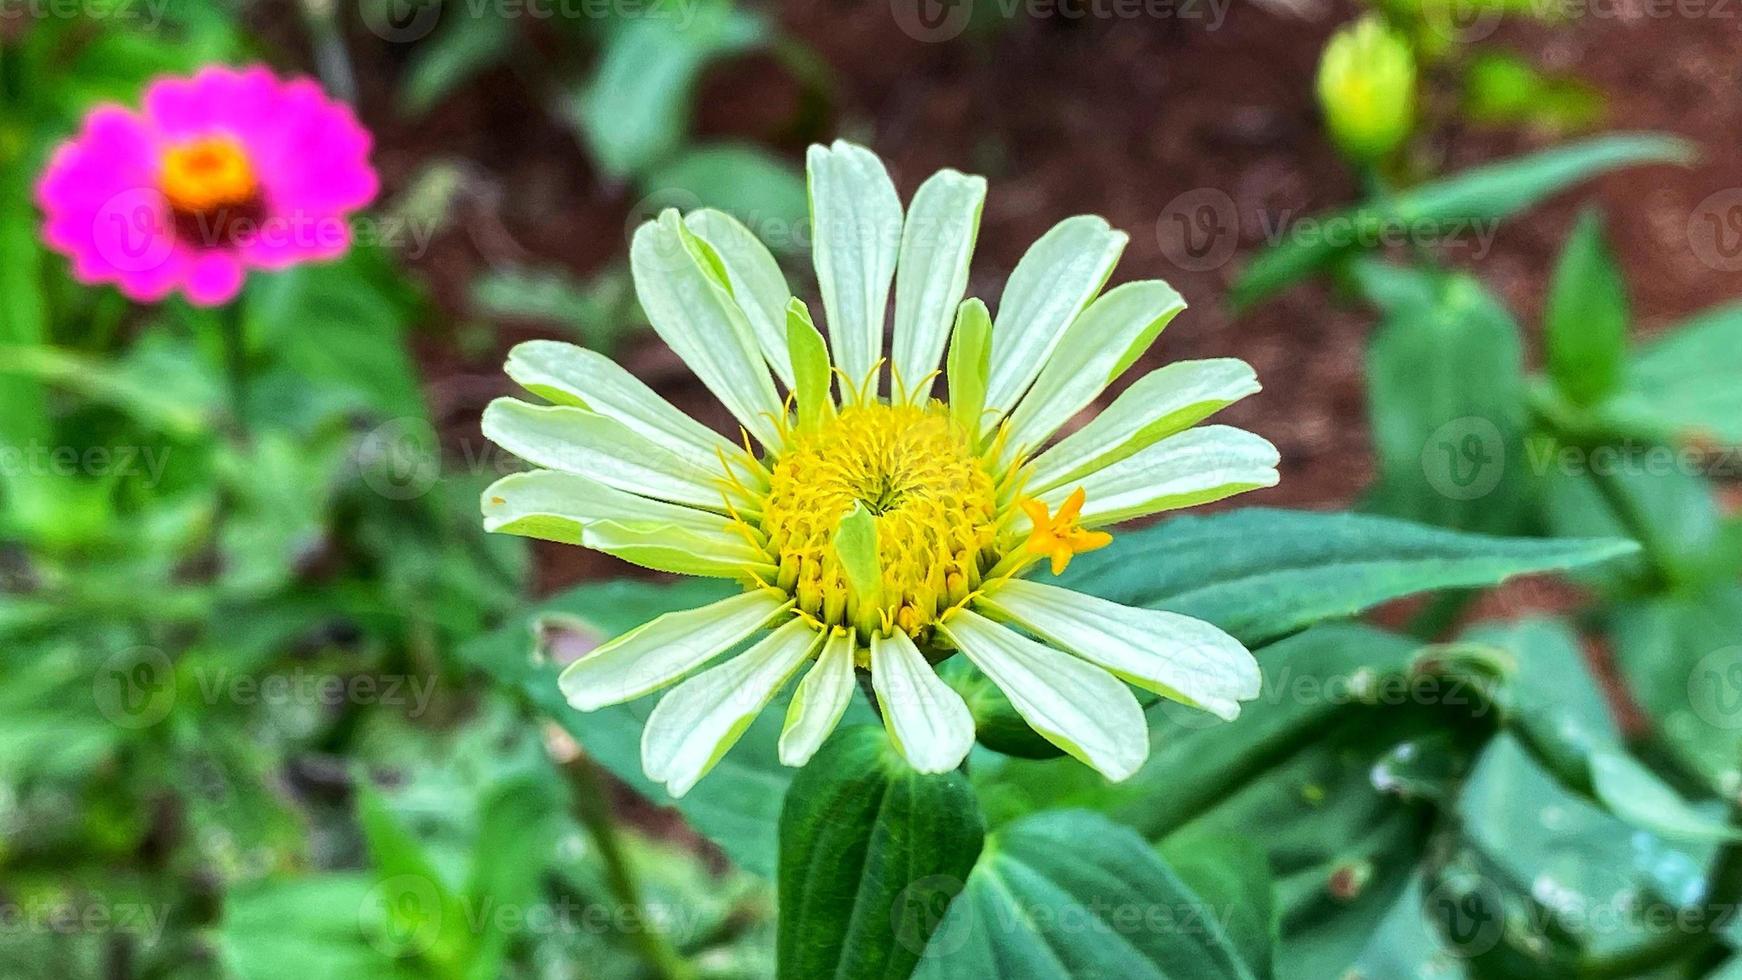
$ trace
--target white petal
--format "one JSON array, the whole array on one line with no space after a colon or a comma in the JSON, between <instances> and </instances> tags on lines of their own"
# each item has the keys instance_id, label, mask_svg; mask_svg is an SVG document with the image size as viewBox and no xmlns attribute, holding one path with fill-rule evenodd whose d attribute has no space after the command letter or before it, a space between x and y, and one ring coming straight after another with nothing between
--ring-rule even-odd
<instances>
[{"instance_id":1,"label":"white petal","mask_svg":"<svg viewBox=\"0 0 1742 980\"><path fill-rule=\"evenodd\" d=\"M643 768L650 778L665 784L672 797L682 797L725 755L778 691L813 652L822 637L802 619L794 618L745 652L683 682L662 698L648 718L642 737Z\"/></svg>"},{"instance_id":2,"label":"white petal","mask_svg":"<svg viewBox=\"0 0 1742 980\"><path fill-rule=\"evenodd\" d=\"M1240 713L1239 701L1255 699L1260 693L1261 673L1251 653L1237 640L1209 623L1174 613L1130 607L1063 588L1013 578L983 593L974 606L997 619L1013 622L1050 643L1102 667L1136 686L1232 720Z\"/></svg>"},{"instance_id":3,"label":"white petal","mask_svg":"<svg viewBox=\"0 0 1742 980\"><path fill-rule=\"evenodd\" d=\"M1074 487L1083 476L1130 456L1160 440L1190 428L1224 407L1261 389L1252 367L1235 358L1176 362L1149 373L1128 388L1104 412L1032 460L1026 488L1033 495L1067 483Z\"/></svg>"},{"instance_id":4,"label":"white petal","mask_svg":"<svg viewBox=\"0 0 1742 980\"><path fill-rule=\"evenodd\" d=\"M753 572L769 580L776 570L765 550L755 545L742 529L720 515L628 494L578 475L549 469L506 476L485 490L481 499L485 531L513 534L583 546L662 571L742 579Z\"/></svg>"},{"instance_id":5,"label":"white petal","mask_svg":"<svg viewBox=\"0 0 1742 980\"><path fill-rule=\"evenodd\" d=\"M534 339L516 345L509 353L504 370L523 388L553 403L589 409L614 419L646 439L679 456L700 452L712 458L718 451L734 457L743 451L671 405L624 368L600 353L568 343Z\"/></svg>"},{"instance_id":6,"label":"white petal","mask_svg":"<svg viewBox=\"0 0 1742 980\"><path fill-rule=\"evenodd\" d=\"M999 303L992 336L991 375L986 406L1007 413L1035 378L1060 341L1066 328L1088 304L1111 274L1128 239L1124 233L1115 231L1100 217L1085 215L1065 219L1047 232L1030 247L1011 274Z\"/></svg>"},{"instance_id":7,"label":"white petal","mask_svg":"<svg viewBox=\"0 0 1742 980\"><path fill-rule=\"evenodd\" d=\"M1122 284L1099 297L1070 325L1058 350L1046 364L1034 385L1010 415L1004 462L1008 462L1019 450L1030 454L1080 410L1091 403L1109 383L1119 376L1147 349L1167 323L1186 306L1175 290L1165 282L1154 280Z\"/></svg>"},{"instance_id":8,"label":"white petal","mask_svg":"<svg viewBox=\"0 0 1742 980\"><path fill-rule=\"evenodd\" d=\"M784 410L745 312L733 298L714 250L686 227L673 209L637 229L631 247L631 267L638 298L656 332L763 446L778 446L777 422Z\"/></svg>"},{"instance_id":9,"label":"white petal","mask_svg":"<svg viewBox=\"0 0 1742 980\"><path fill-rule=\"evenodd\" d=\"M940 627L968 658L1000 688L1027 723L1050 742L1115 781L1129 777L1144 763L1150 749L1144 713L1130 690L1107 671L1039 643L964 609L953 614Z\"/></svg>"},{"instance_id":10,"label":"white petal","mask_svg":"<svg viewBox=\"0 0 1742 980\"><path fill-rule=\"evenodd\" d=\"M959 304L966 290L970 263L986 191L985 179L945 169L933 175L915 191L903 229L897 272L892 365L914 404L925 404Z\"/></svg>"},{"instance_id":11,"label":"white petal","mask_svg":"<svg viewBox=\"0 0 1742 980\"><path fill-rule=\"evenodd\" d=\"M723 510L727 485L716 458L711 470L654 445L620 423L595 412L571 406L538 406L502 397L488 405L481 421L485 436L513 454L538 466L584 475L606 485L635 494L713 510ZM707 459L697 452L691 459Z\"/></svg>"},{"instance_id":12,"label":"white petal","mask_svg":"<svg viewBox=\"0 0 1742 980\"><path fill-rule=\"evenodd\" d=\"M902 230L902 209L896 190L879 158L864 148L838 140L829 149L812 145L807 154L807 174L813 237L813 257L835 362L855 385L863 381L881 353L890 284L895 271Z\"/></svg>"},{"instance_id":13,"label":"white petal","mask_svg":"<svg viewBox=\"0 0 1742 980\"><path fill-rule=\"evenodd\" d=\"M975 722L961 695L945 684L906 634L898 631L889 636L873 635L871 653L873 683L889 735L899 751L919 773L941 773L955 769L967 755L975 740Z\"/></svg>"},{"instance_id":14,"label":"white petal","mask_svg":"<svg viewBox=\"0 0 1742 980\"><path fill-rule=\"evenodd\" d=\"M671 682L732 648L793 606L791 600L771 589L749 592L694 609L665 614L606 643L565 668L559 678L559 687L571 706L585 712L638 698Z\"/></svg>"},{"instance_id":15,"label":"white petal","mask_svg":"<svg viewBox=\"0 0 1742 980\"><path fill-rule=\"evenodd\" d=\"M686 225L714 248L722 263L734 298L746 316L765 359L788 388L793 387L793 378L786 340L786 307L792 295L776 261L765 245L747 228L734 217L718 210L702 209L684 216Z\"/></svg>"},{"instance_id":16,"label":"white petal","mask_svg":"<svg viewBox=\"0 0 1742 980\"><path fill-rule=\"evenodd\" d=\"M855 687L853 634L847 631L835 631L828 639L822 652L797 689L790 703L779 743L779 758L783 765L801 767L810 760L834 730L848 707Z\"/></svg>"},{"instance_id":17,"label":"white petal","mask_svg":"<svg viewBox=\"0 0 1742 980\"><path fill-rule=\"evenodd\" d=\"M1087 499L1080 516L1080 525L1091 528L1105 526L1160 512L1203 504L1248 491L1276 485L1279 454L1269 442L1249 432L1224 426L1208 426L1185 431L1071 483L1059 485L1035 497L1056 509L1078 485L1085 488ZM1024 514L1013 523L1017 534L1032 526Z\"/></svg>"}]
</instances>

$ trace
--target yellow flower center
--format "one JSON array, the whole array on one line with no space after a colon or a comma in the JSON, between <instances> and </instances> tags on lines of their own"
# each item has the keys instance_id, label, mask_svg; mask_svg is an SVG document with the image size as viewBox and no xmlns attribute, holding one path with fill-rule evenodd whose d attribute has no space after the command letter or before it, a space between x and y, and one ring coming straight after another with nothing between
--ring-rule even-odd
<instances>
[{"instance_id":1,"label":"yellow flower center","mask_svg":"<svg viewBox=\"0 0 1742 980\"><path fill-rule=\"evenodd\" d=\"M180 214L195 216L211 215L229 208L242 208L252 205L257 199L258 183L252 166L240 144L228 137L218 136L195 139L170 148L163 154L159 177L159 188L174 211Z\"/></svg>"},{"instance_id":2,"label":"yellow flower center","mask_svg":"<svg viewBox=\"0 0 1742 980\"><path fill-rule=\"evenodd\" d=\"M923 643L938 615L967 598L996 559L997 491L992 477L947 409L935 402L928 406L870 403L846 406L814 431L795 433L787 450L774 462L760 526L778 560L778 585L796 597L800 610L826 626L853 626L862 630L900 629ZM855 595L834 545L838 526L856 506L862 506L874 519L882 589L874 596Z\"/></svg>"}]
</instances>

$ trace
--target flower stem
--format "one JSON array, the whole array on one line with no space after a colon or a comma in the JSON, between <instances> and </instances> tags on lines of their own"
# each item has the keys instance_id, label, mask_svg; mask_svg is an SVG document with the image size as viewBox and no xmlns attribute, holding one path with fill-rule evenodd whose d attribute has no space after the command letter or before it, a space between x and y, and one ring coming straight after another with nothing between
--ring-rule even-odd
<instances>
[{"instance_id":1,"label":"flower stem","mask_svg":"<svg viewBox=\"0 0 1742 980\"><path fill-rule=\"evenodd\" d=\"M247 442L249 433L246 408L248 386L245 318L240 303L232 303L221 313L226 378L230 416L234 430L242 442Z\"/></svg>"},{"instance_id":2,"label":"flower stem","mask_svg":"<svg viewBox=\"0 0 1742 980\"><path fill-rule=\"evenodd\" d=\"M576 814L596 845L604 862L607 884L616 900L626 909L633 909L642 917L641 928L634 929L631 936L639 954L653 974L661 980L689 980L696 975L693 967L667 942L663 934L646 920L647 911L611 812L604 784L592 759L583 753L564 766L574 791Z\"/></svg>"}]
</instances>

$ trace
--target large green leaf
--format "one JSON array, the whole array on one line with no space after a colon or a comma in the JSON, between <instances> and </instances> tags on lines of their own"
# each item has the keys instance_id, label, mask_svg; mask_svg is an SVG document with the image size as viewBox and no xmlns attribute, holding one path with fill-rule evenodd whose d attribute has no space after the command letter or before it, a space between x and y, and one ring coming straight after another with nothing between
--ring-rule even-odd
<instances>
[{"instance_id":1,"label":"large green leaf","mask_svg":"<svg viewBox=\"0 0 1742 980\"><path fill-rule=\"evenodd\" d=\"M776 829L783 799L794 771L779 764L776 746L784 712L779 699L759 716L733 750L691 792L676 802L642 773L640 754L641 730L659 695L585 714L568 706L557 686L558 665L534 654L538 643L533 627L544 616L560 617L570 642L601 642L664 613L701 606L729 594L730 588L713 581L689 579L667 584L626 580L582 585L514 618L500 629L461 647L460 658L478 667L505 689L518 691L527 702L559 724L613 774L653 801L675 805L695 829L715 842L740 866L772 879L777 865ZM869 710L860 701L849 709L848 721Z\"/></svg>"},{"instance_id":2,"label":"large green leaf","mask_svg":"<svg viewBox=\"0 0 1742 980\"><path fill-rule=\"evenodd\" d=\"M1659 739L1682 764L1713 787L1728 792L1742 780L1742 586L1728 583L1627 603L1612 609L1610 621L1616 658L1633 696L1650 716Z\"/></svg>"},{"instance_id":3,"label":"large green leaf","mask_svg":"<svg viewBox=\"0 0 1742 980\"><path fill-rule=\"evenodd\" d=\"M1485 699L1469 685L1431 675L1418 660L1415 641L1355 625L1326 625L1279 642L1260 652L1264 690L1235 723L1224 723L1164 702L1151 707L1151 758L1133 778L1115 786L1066 762L1007 761L976 778L997 819L1047 806L1091 806L1164 846L1169 855L1214 847L1231 836L1253 840L1263 848L1276 881L1276 903L1282 946L1276 961L1277 976L1307 980L1343 974L1397 898L1425 841L1433 811L1425 803L1468 757L1467 741L1484 739L1492 726Z\"/></svg>"},{"instance_id":4,"label":"large green leaf","mask_svg":"<svg viewBox=\"0 0 1742 980\"><path fill-rule=\"evenodd\" d=\"M1188 516L1120 535L1107 548L1077 557L1059 583L1125 604L1167 609L1211 621L1253 646L1322 620L1353 615L1384 602L1429 590L1489 587L1520 575L1575 569L1631 554L1638 546L1623 540L1549 540L1495 537L1455 532L1376 516L1250 509L1204 517Z\"/></svg>"},{"instance_id":5,"label":"large green leaf","mask_svg":"<svg viewBox=\"0 0 1742 980\"><path fill-rule=\"evenodd\" d=\"M985 828L972 789L961 774L923 775L912 770L893 749L880 727L860 726L839 731L792 783L781 818L779 977L800 980L821 976L897 980L907 978L981 851Z\"/></svg>"},{"instance_id":6,"label":"large green leaf","mask_svg":"<svg viewBox=\"0 0 1742 980\"><path fill-rule=\"evenodd\" d=\"M1233 910L1190 892L1176 873L1134 832L1086 810L1036 814L992 834L981 859L928 945L914 980L996 977L1006 980L1066 980L1079 977L1218 978L1256 978L1260 974L1244 962L1224 925Z\"/></svg>"},{"instance_id":7,"label":"large green leaf","mask_svg":"<svg viewBox=\"0 0 1742 980\"><path fill-rule=\"evenodd\" d=\"M1735 381L1742 373L1742 302L1714 308L1670 329L1635 353L1627 367L1622 393L1605 409L1629 428L1679 442L1715 442L1733 446L1742 445L1742 386Z\"/></svg>"},{"instance_id":8,"label":"large green leaf","mask_svg":"<svg viewBox=\"0 0 1742 980\"><path fill-rule=\"evenodd\" d=\"M381 887L364 874L340 873L303 878L269 879L240 887L225 895L223 921L212 935L217 955L232 975L257 980L307 980L312 977L363 976L387 978L408 978L421 975L408 963L394 959L395 947L385 938L393 932L383 920L390 911L383 900Z\"/></svg>"},{"instance_id":9,"label":"large green leaf","mask_svg":"<svg viewBox=\"0 0 1742 980\"><path fill-rule=\"evenodd\" d=\"M1404 233L1415 239L1426 236L1438 239L1470 234L1470 222L1497 220L1525 209L1572 184L1612 169L1643 163L1685 162L1692 155L1689 146L1681 140L1650 134L1611 134L1508 160L1484 165L1398 194L1381 204L1370 204L1313 219L1324 234L1293 234L1284 229L1281 241L1255 257L1234 287L1232 299L1238 308L1250 306L1315 273L1364 242L1382 241L1387 234Z\"/></svg>"},{"instance_id":10,"label":"large green leaf","mask_svg":"<svg viewBox=\"0 0 1742 980\"><path fill-rule=\"evenodd\" d=\"M1393 303L1368 350L1369 411L1378 457L1379 481L1373 500L1382 512L1460 530L1509 533L1522 527L1524 473L1519 465L1525 421L1524 349L1517 325L1504 307L1471 276L1423 276L1429 301Z\"/></svg>"}]
</instances>

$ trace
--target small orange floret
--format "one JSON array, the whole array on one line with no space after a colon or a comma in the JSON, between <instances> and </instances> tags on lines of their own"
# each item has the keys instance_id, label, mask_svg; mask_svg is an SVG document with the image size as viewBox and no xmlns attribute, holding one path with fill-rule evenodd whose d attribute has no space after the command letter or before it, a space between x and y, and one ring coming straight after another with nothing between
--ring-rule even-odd
<instances>
[{"instance_id":1,"label":"small orange floret","mask_svg":"<svg viewBox=\"0 0 1742 980\"><path fill-rule=\"evenodd\" d=\"M1053 575L1063 574L1074 554L1100 549L1110 543L1113 537L1106 532L1085 530L1076 525L1086 498L1086 490L1079 486L1059 508L1056 514L1050 516L1046 504L1033 498L1021 498L1019 505L1035 526L1025 546L1030 554L1049 557Z\"/></svg>"},{"instance_id":2,"label":"small orange floret","mask_svg":"<svg viewBox=\"0 0 1742 980\"><path fill-rule=\"evenodd\" d=\"M228 137L216 136L192 140L166 150L162 156L159 180L160 189L174 210L184 214L207 214L223 208L245 205L253 201L258 193L257 179L252 165L240 143Z\"/></svg>"}]
</instances>

